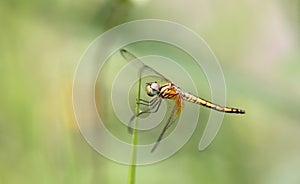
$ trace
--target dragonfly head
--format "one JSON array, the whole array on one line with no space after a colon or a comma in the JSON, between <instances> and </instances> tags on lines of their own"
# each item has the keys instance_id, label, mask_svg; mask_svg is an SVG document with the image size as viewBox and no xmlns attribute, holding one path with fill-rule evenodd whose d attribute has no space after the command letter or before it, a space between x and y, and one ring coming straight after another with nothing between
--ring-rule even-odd
<instances>
[{"instance_id":1,"label":"dragonfly head","mask_svg":"<svg viewBox=\"0 0 300 184\"><path fill-rule=\"evenodd\" d=\"M149 97L150 95L151 97L157 95L159 92L159 88L160 88L159 84L155 81L155 82L146 83L146 91Z\"/></svg>"}]
</instances>

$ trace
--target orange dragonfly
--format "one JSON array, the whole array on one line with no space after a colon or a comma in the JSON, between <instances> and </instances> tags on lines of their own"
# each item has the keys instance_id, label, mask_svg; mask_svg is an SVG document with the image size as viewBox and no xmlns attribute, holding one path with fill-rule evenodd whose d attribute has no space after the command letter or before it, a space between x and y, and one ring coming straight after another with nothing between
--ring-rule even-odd
<instances>
[{"instance_id":1,"label":"orange dragonfly","mask_svg":"<svg viewBox=\"0 0 300 184\"><path fill-rule=\"evenodd\" d=\"M156 82L150 82L146 83L145 89L148 96L154 97L149 101L143 99L139 99L139 104L149 107L149 110L142 111L135 115L131 118L128 126L131 133L132 129L130 125L135 118L143 114L150 113L154 113L158 111L160 106L163 99L167 99L174 100L175 102L170 115L164 127L151 151L153 153L159 144L168 128L173 124L180 115L183 108L183 101L187 101L193 103L218 111L228 113L245 114L245 110L237 108L229 107L225 107L208 101L204 99L190 93L182 91L181 88L176 85L160 73L144 63L131 53L125 49L121 49L120 52L123 57L128 61L132 61L134 60L138 61L141 70L138 72L143 72L143 70L149 70L163 79L168 82L160 85Z\"/></svg>"}]
</instances>

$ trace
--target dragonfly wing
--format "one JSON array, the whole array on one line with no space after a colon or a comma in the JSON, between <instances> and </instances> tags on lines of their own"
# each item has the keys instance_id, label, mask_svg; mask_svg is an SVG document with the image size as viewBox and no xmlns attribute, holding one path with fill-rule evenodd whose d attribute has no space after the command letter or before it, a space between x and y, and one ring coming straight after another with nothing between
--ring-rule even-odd
<instances>
[{"instance_id":1,"label":"dragonfly wing","mask_svg":"<svg viewBox=\"0 0 300 184\"><path fill-rule=\"evenodd\" d=\"M129 62L134 60L138 61L140 70L140 72L143 72L143 70L148 70L154 73L159 76L165 80L169 82L172 82L163 75L154 69L147 65L143 63L143 62L130 52L125 49L121 49L120 52L123 57L124 58Z\"/></svg>"},{"instance_id":2,"label":"dragonfly wing","mask_svg":"<svg viewBox=\"0 0 300 184\"><path fill-rule=\"evenodd\" d=\"M181 106L182 108L181 104L175 103L172 110L166 123L155 144L152 149L151 152L154 152L157 147L162 139L165 133L177 119L179 117L181 110Z\"/></svg>"}]
</instances>

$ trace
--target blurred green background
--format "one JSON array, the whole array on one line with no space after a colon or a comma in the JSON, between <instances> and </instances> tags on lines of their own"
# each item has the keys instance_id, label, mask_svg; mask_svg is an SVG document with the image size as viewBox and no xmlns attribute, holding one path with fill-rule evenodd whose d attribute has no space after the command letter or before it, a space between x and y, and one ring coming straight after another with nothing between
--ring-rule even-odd
<instances>
[{"instance_id":1,"label":"blurred green background","mask_svg":"<svg viewBox=\"0 0 300 184\"><path fill-rule=\"evenodd\" d=\"M204 126L201 122L190 141L176 154L163 162L137 168L137 183L244 183L269 184L284 183L293 184L300 183L300 81L300 37L300 0L281 1L271 0L264 1L230 0L225 2L213 1L132 0L70 1L65 0L45 1L33 0L29 1L14 0L0 2L0 18L1 22L0 37L0 82L1 86L0 97L0 184L27 183L127 183L128 166L119 164L102 157L90 147L81 135L76 124L72 109L72 85L73 75L79 60L84 51L96 37L113 26L132 20L147 18L153 18L171 20L187 26L205 39L218 58L223 70L227 86L227 102L246 108L246 116L226 116L220 131L212 145L201 153L197 148ZM199 121L206 119L210 110L203 110L205 115Z\"/></svg>"}]
</instances>

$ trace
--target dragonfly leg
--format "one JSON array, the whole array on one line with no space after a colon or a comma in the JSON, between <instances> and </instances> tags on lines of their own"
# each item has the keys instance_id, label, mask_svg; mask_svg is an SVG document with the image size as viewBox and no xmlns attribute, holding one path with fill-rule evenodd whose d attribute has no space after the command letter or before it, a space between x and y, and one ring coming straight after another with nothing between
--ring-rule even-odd
<instances>
[{"instance_id":1,"label":"dragonfly leg","mask_svg":"<svg viewBox=\"0 0 300 184\"><path fill-rule=\"evenodd\" d=\"M150 103L151 100L154 100L152 99L149 101L142 99L140 99L140 102ZM154 99L155 99L155 98L154 97Z\"/></svg>"},{"instance_id":2,"label":"dragonfly leg","mask_svg":"<svg viewBox=\"0 0 300 184\"><path fill-rule=\"evenodd\" d=\"M149 109L144 111L142 111L135 117L138 117L143 114L148 113L156 113L158 110L161 104L161 101L163 100L159 99L157 100L152 104L149 105Z\"/></svg>"},{"instance_id":3,"label":"dragonfly leg","mask_svg":"<svg viewBox=\"0 0 300 184\"><path fill-rule=\"evenodd\" d=\"M141 99L140 98L138 102L138 99L136 99L136 104L138 104L148 106L150 105L150 101L145 100Z\"/></svg>"},{"instance_id":4,"label":"dragonfly leg","mask_svg":"<svg viewBox=\"0 0 300 184\"><path fill-rule=\"evenodd\" d=\"M128 126L128 130L131 134L132 132L132 123L135 118L138 117L143 114L152 113L156 113L158 110L161 104L162 100L161 98L157 97L156 99L155 97L155 101L153 98L149 103L148 105L149 107L150 108L144 111L139 112L137 115L133 115L130 120ZM151 102L152 100L154 101L152 102ZM149 105L150 104L152 105Z\"/></svg>"},{"instance_id":5,"label":"dragonfly leg","mask_svg":"<svg viewBox=\"0 0 300 184\"><path fill-rule=\"evenodd\" d=\"M149 101L142 99L138 100L140 101L136 103L138 104L147 106L151 106L156 103L156 101L160 98L157 97L155 98L154 98Z\"/></svg>"},{"instance_id":6,"label":"dragonfly leg","mask_svg":"<svg viewBox=\"0 0 300 184\"><path fill-rule=\"evenodd\" d=\"M149 103L140 102L136 104L147 106L150 106Z\"/></svg>"}]
</instances>

